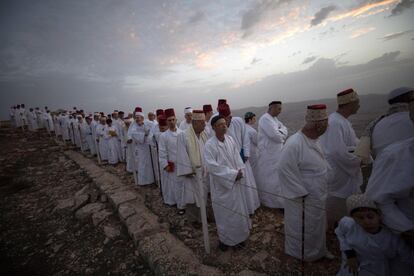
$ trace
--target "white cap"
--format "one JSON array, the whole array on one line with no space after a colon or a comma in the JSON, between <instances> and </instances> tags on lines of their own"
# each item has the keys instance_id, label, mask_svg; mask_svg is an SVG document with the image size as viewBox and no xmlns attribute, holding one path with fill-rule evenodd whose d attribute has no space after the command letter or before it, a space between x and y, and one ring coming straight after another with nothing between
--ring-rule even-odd
<instances>
[{"instance_id":1,"label":"white cap","mask_svg":"<svg viewBox=\"0 0 414 276\"><path fill-rule=\"evenodd\" d=\"M397 97L410 92L414 91L414 89L410 87L400 87L396 89L395 89L390 92L388 96L388 100L391 100Z\"/></svg>"},{"instance_id":2,"label":"white cap","mask_svg":"<svg viewBox=\"0 0 414 276\"><path fill-rule=\"evenodd\" d=\"M184 110L184 114L191 113L193 112L193 109L190 107L186 107Z\"/></svg>"},{"instance_id":3,"label":"white cap","mask_svg":"<svg viewBox=\"0 0 414 276\"><path fill-rule=\"evenodd\" d=\"M349 196L346 200L346 205L349 216L353 210L357 208L366 208L377 209L377 207L375 203L371 200L368 198L367 198L365 194L356 194Z\"/></svg>"}]
</instances>

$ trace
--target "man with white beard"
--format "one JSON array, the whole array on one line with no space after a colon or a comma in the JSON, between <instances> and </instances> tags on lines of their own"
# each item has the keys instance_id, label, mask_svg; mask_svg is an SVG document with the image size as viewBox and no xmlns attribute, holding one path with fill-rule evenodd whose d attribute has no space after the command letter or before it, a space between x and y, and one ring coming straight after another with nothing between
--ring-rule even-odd
<instances>
[{"instance_id":1,"label":"man with white beard","mask_svg":"<svg viewBox=\"0 0 414 276\"><path fill-rule=\"evenodd\" d=\"M159 144L159 162L161 170L165 172L163 182L162 184L164 189L163 191L164 203L172 206L173 205L177 204L178 214L182 216L185 212L185 205L182 197L183 193L183 183L181 178L178 178L176 170L177 156L177 138L179 133L184 132L180 129L176 127L175 110L171 108L164 111L168 126L169 129L160 135Z\"/></svg>"},{"instance_id":2,"label":"man with white beard","mask_svg":"<svg viewBox=\"0 0 414 276\"><path fill-rule=\"evenodd\" d=\"M249 160L250 154L250 140L246 128L244 121L239 117L232 117L229 105L225 103L218 106L219 115L223 116L226 121L227 125L227 134L232 137L239 151L240 156L245 164L245 176L246 181L242 186L242 190L245 198L246 204L249 214L254 214L255 210L261 205L259 200L258 193L254 176Z\"/></svg>"},{"instance_id":3,"label":"man with white beard","mask_svg":"<svg viewBox=\"0 0 414 276\"><path fill-rule=\"evenodd\" d=\"M259 196L261 202L265 207L283 209L283 197L281 197L281 184L277 177L277 164L280 158L283 145L288 135L288 130L277 117L281 113L282 107L282 101L273 101L269 103L267 112L259 118L258 129L258 160L257 171L258 178L256 182L259 189Z\"/></svg>"},{"instance_id":4,"label":"man with white beard","mask_svg":"<svg viewBox=\"0 0 414 276\"><path fill-rule=\"evenodd\" d=\"M346 199L353 194L360 193L360 186L363 182L361 167L361 159L355 155L353 153L359 141L352 126L348 118L352 115L356 114L360 106L358 94L352 89L348 89L337 94L337 99L338 107L337 111L329 115L327 131L320 137L320 142L325 153L328 162L332 168L333 178L328 185L328 197L326 206L328 211L328 225L332 226L347 214L346 205Z\"/></svg>"},{"instance_id":5,"label":"man with white beard","mask_svg":"<svg viewBox=\"0 0 414 276\"><path fill-rule=\"evenodd\" d=\"M328 118L326 110L325 104L307 106L306 122L305 126L300 130L289 138L283 148L278 164L278 178L281 184L281 190L282 194L285 198L284 203L284 211L285 253L291 256L308 261L314 261L324 257L331 259L333 255L327 251L326 244L326 212L325 208L328 191L329 172L330 168L323 151L319 143L318 138L325 132L328 125ZM302 255L302 244L304 248L304 255ZM301 243L303 238L304 244Z\"/></svg>"},{"instance_id":6,"label":"man with white beard","mask_svg":"<svg viewBox=\"0 0 414 276\"><path fill-rule=\"evenodd\" d=\"M212 205L219 238L219 246L220 250L225 251L230 247L235 247L244 246L244 242L248 239L250 233L251 223L248 210L245 201L245 197L242 184L244 180L245 165L240 155L240 150L232 137L226 134L227 130L227 122L223 116L218 115L213 117L211 122L215 135L206 142L204 152L204 162L210 177L210 189Z\"/></svg>"},{"instance_id":7,"label":"man with white beard","mask_svg":"<svg viewBox=\"0 0 414 276\"><path fill-rule=\"evenodd\" d=\"M191 126L192 107L186 107L184 110L184 115L185 119L180 123L179 128L180 129L184 131L189 127Z\"/></svg>"},{"instance_id":8,"label":"man with white beard","mask_svg":"<svg viewBox=\"0 0 414 276\"><path fill-rule=\"evenodd\" d=\"M149 146L151 140L150 131L150 127L149 123L144 123L144 114L141 107L136 107L134 112L135 122L129 127L127 135L128 139L128 143L134 143L135 147L136 168L134 169L138 172L137 183L139 185L148 185L154 183L154 173L151 161Z\"/></svg>"}]
</instances>

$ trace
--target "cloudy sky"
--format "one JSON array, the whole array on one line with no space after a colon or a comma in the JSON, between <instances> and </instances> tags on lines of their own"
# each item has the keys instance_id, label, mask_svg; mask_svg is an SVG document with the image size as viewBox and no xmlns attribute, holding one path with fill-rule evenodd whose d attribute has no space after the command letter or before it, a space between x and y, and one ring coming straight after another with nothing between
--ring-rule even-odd
<instances>
[{"instance_id":1,"label":"cloudy sky","mask_svg":"<svg viewBox=\"0 0 414 276\"><path fill-rule=\"evenodd\" d=\"M90 111L121 109L128 110L141 105L145 111L157 108L175 107L180 110L186 106L200 107L205 103L216 105L217 98L227 98L232 108L266 105L270 100L278 99L286 102L331 97L344 88L354 87L362 94L387 92L394 87L404 85L414 86L414 0L349 0L345 1L301 0L219 0L215 1L101 0L2 0L0 4L0 118L7 117L8 107L19 102L30 106L49 106L53 108L68 108L74 105Z\"/></svg>"}]
</instances>

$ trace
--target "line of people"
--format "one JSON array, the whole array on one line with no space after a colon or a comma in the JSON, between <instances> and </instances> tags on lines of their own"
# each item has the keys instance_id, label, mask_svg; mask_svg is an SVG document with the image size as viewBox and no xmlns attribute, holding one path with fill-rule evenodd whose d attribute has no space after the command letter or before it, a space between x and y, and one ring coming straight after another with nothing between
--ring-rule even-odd
<instances>
[{"instance_id":1,"label":"line of people","mask_svg":"<svg viewBox=\"0 0 414 276\"><path fill-rule=\"evenodd\" d=\"M414 117L413 88L402 87L389 92L390 111L369 124L360 141L357 137L348 118L358 112L360 105L357 92L351 88L337 94L337 110L328 116L326 105L320 104L307 106L304 126L297 132L289 137L288 129L277 117L282 111L282 101L274 101L269 103L267 112L261 116L256 127L256 115L250 111L245 114L244 119L232 116L230 107L225 99L220 99L215 113L211 105L204 105L202 110L194 110L190 107L185 108L183 121L178 126L174 108L159 110L145 118L142 108L136 107L133 113L124 118L124 113L116 111L106 117L102 112L87 116L81 111L53 113L52 120L56 135L66 141L70 141L80 149L97 155L99 162L117 163L126 161L126 170L133 173L136 185L149 185L155 183L160 186L164 203L176 207L178 215L191 214L190 218L205 217L205 207L210 197L216 223L220 249L224 251L232 247L242 247L249 237L251 226L251 217L260 206L284 210L285 252L294 257L308 261L334 257L326 248L326 233L328 228L335 228L341 248L343 261L339 275L351 275L357 272L362 275L404 275L413 268L414 258ZM373 170L364 194L361 166L374 162Z\"/></svg>"}]
</instances>

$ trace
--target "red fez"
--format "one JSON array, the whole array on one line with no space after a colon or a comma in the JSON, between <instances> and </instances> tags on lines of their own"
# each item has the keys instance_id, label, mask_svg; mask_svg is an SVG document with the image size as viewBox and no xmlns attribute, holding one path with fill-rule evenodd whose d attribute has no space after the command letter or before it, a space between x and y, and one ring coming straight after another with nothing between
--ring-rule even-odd
<instances>
[{"instance_id":1,"label":"red fez","mask_svg":"<svg viewBox=\"0 0 414 276\"><path fill-rule=\"evenodd\" d=\"M345 90L337 94L337 96L341 96L349 94L355 91L351 88L346 90Z\"/></svg>"},{"instance_id":2,"label":"red fez","mask_svg":"<svg viewBox=\"0 0 414 276\"><path fill-rule=\"evenodd\" d=\"M220 105L219 104L218 110L219 114L223 116L224 117L226 117L230 115L231 113L229 105L225 103L224 103Z\"/></svg>"},{"instance_id":3,"label":"red fez","mask_svg":"<svg viewBox=\"0 0 414 276\"><path fill-rule=\"evenodd\" d=\"M135 112L142 112L142 108L140 107L136 107L134 111Z\"/></svg>"},{"instance_id":4,"label":"red fez","mask_svg":"<svg viewBox=\"0 0 414 276\"><path fill-rule=\"evenodd\" d=\"M164 112L165 117L168 118L174 116L175 118L175 112L173 108L168 108L170 109L166 109Z\"/></svg>"},{"instance_id":5,"label":"red fez","mask_svg":"<svg viewBox=\"0 0 414 276\"><path fill-rule=\"evenodd\" d=\"M226 99L219 99L218 102L218 106L223 105L221 104L226 104L227 103Z\"/></svg>"},{"instance_id":6,"label":"red fez","mask_svg":"<svg viewBox=\"0 0 414 276\"><path fill-rule=\"evenodd\" d=\"M203 112L205 113L213 111L212 106L209 104L205 104L207 105L203 105Z\"/></svg>"},{"instance_id":7,"label":"red fez","mask_svg":"<svg viewBox=\"0 0 414 276\"><path fill-rule=\"evenodd\" d=\"M167 121L166 117L162 114L158 119L158 122L160 126L167 126Z\"/></svg>"},{"instance_id":8,"label":"red fez","mask_svg":"<svg viewBox=\"0 0 414 276\"><path fill-rule=\"evenodd\" d=\"M328 107L324 104L318 104L314 105L311 105L307 106L307 109L316 110L326 109Z\"/></svg>"},{"instance_id":9,"label":"red fez","mask_svg":"<svg viewBox=\"0 0 414 276\"><path fill-rule=\"evenodd\" d=\"M157 117L161 115L164 115L164 110L162 109L157 109L156 111L156 115Z\"/></svg>"}]
</instances>

